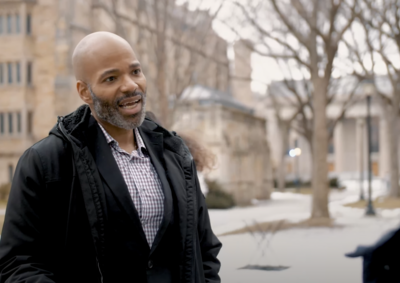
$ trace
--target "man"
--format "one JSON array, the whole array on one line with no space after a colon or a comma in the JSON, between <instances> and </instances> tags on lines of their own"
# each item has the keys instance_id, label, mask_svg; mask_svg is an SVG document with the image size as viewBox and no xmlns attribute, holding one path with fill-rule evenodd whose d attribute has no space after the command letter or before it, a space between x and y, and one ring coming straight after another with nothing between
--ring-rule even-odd
<instances>
[{"instance_id":1,"label":"man","mask_svg":"<svg viewBox=\"0 0 400 283\"><path fill-rule=\"evenodd\" d=\"M123 39L111 33L97 32L87 36L77 45L73 55L73 65L78 93L86 104L67 116L60 118L48 137L34 145L23 154L17 167L9 199L0 246L0 282L205 282L220 282L218 274L220 264L216 257L222 245L212 232L205 202L200 190L192 158L182 140L148 119L144 119L146 99L146 81L137 58L130 45Z\"/></svg>"}]
</instances>

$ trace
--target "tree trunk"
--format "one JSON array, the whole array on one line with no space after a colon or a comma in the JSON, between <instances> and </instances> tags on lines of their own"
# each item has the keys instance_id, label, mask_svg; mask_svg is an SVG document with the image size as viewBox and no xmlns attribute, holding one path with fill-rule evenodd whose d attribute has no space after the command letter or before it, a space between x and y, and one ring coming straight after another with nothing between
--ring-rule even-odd
<instances>
[{"instance_id":1,"label":"tree trunk","mask_svg":"<svg viewBox=\"0 0 400 283\"><path fill-rule=\"evenodd\" d=\"M157 69L157 78L156 78L158 94L159 94L158 109L159 113L159 117L163 124L167 127L169 126L169 111L168 96L166 88L166 59L165 50L164 46L159 49L159 53L158 55L159 59ZM165 45L164 44L160 42L159 44Z\"/></svg>"},{"instance_id":2,"label":"tree trunk","mask_svg":"<svg viewBox=\"0 0 400 283\"><path fill-rule=\"evenodd\" d=\"M286 161L285 163L286 156L286 152L288 147L289 141L289 131L288 124L284 122L280 122L282 123L279 123L280 127L280 131L282 147L278 168L278 181L278 187L279 191L284 191L285 187L286 179Z\"/></svg>"},{"instance_id":3,"label":"tree trunk","mask_svg":"<svg viewBox=\"0 0 400 283\"><path fill-rule=\"evenodd\" d=\"M311 217L312 219L321 218L329 218L328 199L328 184L327 176L328 170L327 165L328 143L328 134L326 112L326 103L327 105L326 96L327 88L328 84L325 79L317 78L312 79L315 91L313 98L314 113L313 126L313 161L312 165L313 169L312 184L313 197L312 204L312 212Z\"/></svg>"},{"instance_id":4,"label":"tree trunk","mask_svg":"<svg viewBox=\"0 0 400 283\"><path fill-rule=\"evenodd\" d=\"M389 115L389 129L388 133L389 137L388 137L390 152L390 170L391 174L390 179L390 190L389 195L392 197L400 197L399 186L399 177L398 142L398 112L396 111L398 108L393 106L389 106L390 108ZM397 100L394 96L392 101L393 105L398 105ZM396 96L396 94L393 95Z\"/></svg>"}]
</instances>

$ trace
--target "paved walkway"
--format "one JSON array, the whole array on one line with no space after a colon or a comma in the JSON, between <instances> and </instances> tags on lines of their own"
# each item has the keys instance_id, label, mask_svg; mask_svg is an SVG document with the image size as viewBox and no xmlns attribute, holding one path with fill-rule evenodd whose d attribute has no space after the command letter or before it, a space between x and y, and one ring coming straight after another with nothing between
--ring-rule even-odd
<instances>
[{"instance_id":1,"label":"paved walkway","mask_svg":"<svg viewBox=\"0 0 400 283\"><path fill-rule=\"evenodd\" d=\"M364 217L364 209L360 209L344 207L342 204L358 200L358 185L350 182L346 191L331 193L329 206L331 215L340 228L313 228L278 231L274 236L270 233L265 235L258 234L254 235L246 234L221 236L220 239L224 245L219 257L222 263L221 274L222 282L231 283L259 283L263 282L280 283L337 283L352 283L361 282L361 259L354 259L346 258L343 254L354 250L358 244L373 244L382 234L391 229L400 226L400 209L392 210L377 210L378 216L372 217ZM272 200L258 203L254 206L246 208L236 208L228 210L209 210L214 233L219 234L241 228L255 220L258 222L284 219L295 222L308 218L311 204L311 196L286 193L273 193ZM237 269L250 264L257 265L288 266L288 269L280 271L261 271ZM374 197L383 194L380 184L374 184Z\"/></svg>"}]
</instances>

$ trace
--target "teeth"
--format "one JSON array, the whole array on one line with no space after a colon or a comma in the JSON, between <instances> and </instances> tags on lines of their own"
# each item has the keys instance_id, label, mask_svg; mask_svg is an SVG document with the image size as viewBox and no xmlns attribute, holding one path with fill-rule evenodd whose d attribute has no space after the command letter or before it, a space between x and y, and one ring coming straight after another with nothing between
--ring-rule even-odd
<instances>
[{"instance_id":1,"label":"teeth","mask_svg":"<svg viewBox=\"0 0 400 283\"><path fill-rule=\"evenodd\" d=\"M141 100L139 99L133 102L130 102L122 105L122 107L125 107L123 108L128 107L131 105L135 105Z\"/></svg>"},{"instance_id":2,"label":"teeth","mask_svg":"<svg viewBox=\"0 0 400 283\"><path fill-rule=\"evenodd\" d=\"M123 105L122 104L122 108L127 108L125 109L133 108L135 107L140 100L140 99L131 103L127 103Z\"/></svg>"}]
</instances>

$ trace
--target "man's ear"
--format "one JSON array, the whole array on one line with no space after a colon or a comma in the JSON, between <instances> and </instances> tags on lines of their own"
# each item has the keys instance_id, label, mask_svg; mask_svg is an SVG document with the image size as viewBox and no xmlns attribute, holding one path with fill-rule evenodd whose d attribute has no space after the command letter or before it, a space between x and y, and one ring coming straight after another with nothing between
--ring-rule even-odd
<instances>
[{"instance_id":1,"label":"man's ear","mask_svg":"<svg viewBox=\"0 0 400 283\"><path fill-rule=\"evenodd\" d=\"M90 91L87 84L79 80L78 80L76 84L77 90L79 95L84 102L88 104L92 104L92 97L90 93Z\"/></svg>"}]
</instances>

